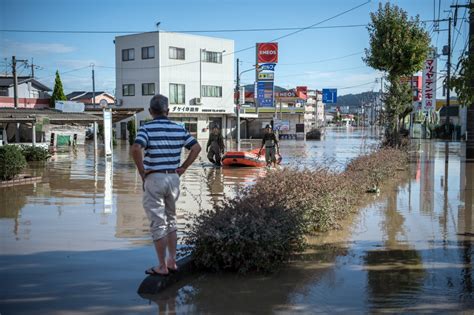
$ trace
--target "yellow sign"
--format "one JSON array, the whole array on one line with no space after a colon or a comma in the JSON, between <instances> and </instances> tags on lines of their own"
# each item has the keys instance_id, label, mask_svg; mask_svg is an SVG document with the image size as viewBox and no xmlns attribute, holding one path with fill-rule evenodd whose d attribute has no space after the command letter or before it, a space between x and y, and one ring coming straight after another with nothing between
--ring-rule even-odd
<instances>
[{"instance_id":1,"label":"yellow sign","mask_svg":"<svg viewBox=\"0 0 474 315\"><path fill-rule=\"evenodd\" d=\"M274 73L258 73L258 79L261 80L274 80Z\"/></svg>"}]
</instances>

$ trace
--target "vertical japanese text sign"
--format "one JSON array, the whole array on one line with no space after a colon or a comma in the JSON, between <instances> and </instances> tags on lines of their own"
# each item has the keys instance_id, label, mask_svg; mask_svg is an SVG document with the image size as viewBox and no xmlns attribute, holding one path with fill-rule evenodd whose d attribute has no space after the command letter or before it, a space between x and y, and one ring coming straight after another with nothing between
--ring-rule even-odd
<instances>
[{"instance_id":1,"label":"vertical japanese text sign","mask_svg":"<svg viewBox=\"0 0 474 315\"><path fill-rule=\"evenodd\" d=\"M429 111L435 108L436 102L436 91L437 69L437 63L436 54L433 50L429 55L424 64L423 70L422 93L422 107L424 111Z\"/></svg>"}]
</instances>

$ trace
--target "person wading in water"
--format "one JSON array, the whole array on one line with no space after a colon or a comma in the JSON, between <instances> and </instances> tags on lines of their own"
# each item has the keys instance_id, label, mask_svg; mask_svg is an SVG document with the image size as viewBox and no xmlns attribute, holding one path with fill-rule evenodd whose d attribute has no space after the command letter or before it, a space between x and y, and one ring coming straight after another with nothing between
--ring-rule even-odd
<instances>
[{"instance_id":1,"label":"person wading in water","mask_svg":"<svg viewBox=\"0 0 474 315\"><path fill-rule=\"evenodd\" d=\"M258 155L260 157L262 149L265 145L265 158L267 165L267 167L270 167L273 162L274 167L276 167L276 153L280 154L279 153L279 144L275 134L274 134L270 125L266 125L265 129L265 133L262 140L262 144Z\"/></svg>"},{"instance_id":2,"label":"person wading in water","mask_svg":"<svg viewBox=\"0 0 474 315\"><path fill-rule=\"evenodd\" d=\"M217 125L212 128L212 131L209 136L209 139L207 143L206 150L208 153L207 158L208 156L209 161L218 166L221 166L221 156L224 152L225 147L222 135L220 130Z\"/></svg>"}]
</instances>

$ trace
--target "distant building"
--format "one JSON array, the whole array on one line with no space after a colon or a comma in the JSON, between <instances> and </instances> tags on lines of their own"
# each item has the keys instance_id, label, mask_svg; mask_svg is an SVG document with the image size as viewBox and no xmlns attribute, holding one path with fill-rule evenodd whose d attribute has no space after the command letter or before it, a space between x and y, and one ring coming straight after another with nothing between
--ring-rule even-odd
<instances>
[{"instance_id":1,"label":"distant building","mask_svg":"<svg viewBox=\"0 0 474 315\"><path fill-rule=\"evenodd\" d=\"M307 95L307 100L305 108L305 113L304 117L305 123L305 129L308 131L314 128L324 125L324 105L322 102L322 92L317 90L308 90Z\"/></svg>"},{"instance_id":2,"label":"distant building","mask_svg":"<svg viewBox=\"0 0 474 315\"><path fill-rule=\"evenodd\" d=\"M108 93L101 91L99 91L95 92L95 103L94 101L93 92L79 91L75 91L66 95L67 100L83 103L87 106L88 105L96 104L97 108L98 107L101 100L106 100L109 105L113 105L115 103L115 99L114 96Z\"/></svg>"},{"instance_id":3,"label":"distant building","mask_svg":"<svg viewBox=\"0 0 474 315\"><path fill-rule=\"evenodd\" d=\"M32 77L18 77L18 87L17 91L18 97L18 108L44 108L49 106L49 102L51 89ZM14 107L14 81L12 76L2 76L0 79L0 107Z\"/></svg>"},{"instance_id":4,"label":"distant building","mask_svg":"<svg viewBox=\"0 0 474 315\"><path fill-rule=\"evenodd\" d=\"M170 108L170 119L183 125L193 135L199 138L208 138L210 127L217 125L221 127L225 136L229 135L231 131L233 118L235 114L233 97L234 93L234 40L160 31L121 36L115 37L116 69L116 89L117 105L129 108L142 108L146 110L136 115L141 125L149 118L148 109L150 98L156 94L163 94L169 98ZM118 137L120 132L124 128L117 128Z\"/></svg>"}]
</instances>

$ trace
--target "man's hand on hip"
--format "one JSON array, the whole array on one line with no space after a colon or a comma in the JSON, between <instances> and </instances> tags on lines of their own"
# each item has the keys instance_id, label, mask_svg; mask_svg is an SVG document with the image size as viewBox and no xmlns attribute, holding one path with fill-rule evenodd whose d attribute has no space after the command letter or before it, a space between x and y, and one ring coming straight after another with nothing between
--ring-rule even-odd
<instances>
[{"instance_id":1,"label":"man's hand on hip","mask_svg":"<svg viewBox=\"0 0 474 315\"><path fill-rule=\"evenodd\" d=\"M180 167L176 169L176 173L180 176L185 173L186 169L182 167Z\"/></svg>"}]
</instances>

